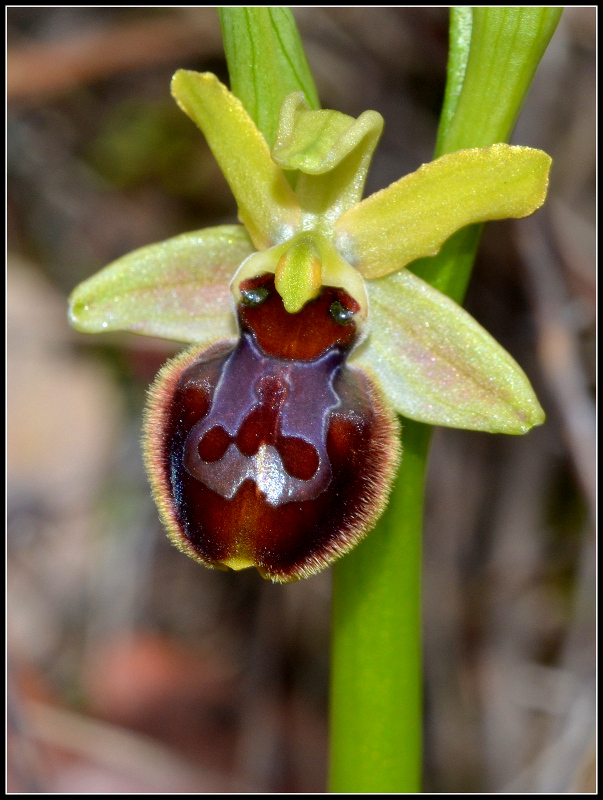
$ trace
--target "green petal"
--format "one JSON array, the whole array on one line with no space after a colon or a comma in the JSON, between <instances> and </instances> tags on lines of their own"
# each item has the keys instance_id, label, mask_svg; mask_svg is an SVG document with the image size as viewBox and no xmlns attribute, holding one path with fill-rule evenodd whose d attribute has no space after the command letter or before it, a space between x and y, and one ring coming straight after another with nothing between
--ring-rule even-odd
<instances>
[{"instance_id":1,"label":"green petal","mask_svg":"<svg viewBox=\"0 0 603 800\"><path fill-rule=\"evenodd\" d=\"M264 249L289 238L299 223L300 214L298 203L280 168L272 161L267 143L240 102L213 74L178 70L172 80L172 93L179 106L201 129L236 199L241 222L246 226L257 249Z\"/></svg>"},{"instance_id":2,"label":"green petal","mask_svg":"<svg viewBox=\"0 0 603 800\"><path fill-rule=\"evenodd\" d=\"M232 336L235 330L229 286L234 270L255 250L247 233L240 225L225 225L188 233L137 250L117 260L78 286L70 296L70 321L75 328L87 334L119 330L191 343Z\"/></svg>"},{"instance_id":3,"label":"green petal","mask_svg":"<svg viewBox=\"0 0 603 800\"><path fill-rule=\"evenodd\" d=\"M322 214L328 209L333 220L360 200L372 156L381 134L384 120L378 112L366 111L357 119L337 111L327 110L309 110L302 92L296 92L289 95L282 105L276 137L272 152L273 159L285 169L301 171L296 187L296 194L304 211L314 214Z\"/></svg>"},{"instance_id":4,"label":"green petal","mask_svg":"<svg viewBox=\"0 0 603 800\"><path fill-rule=\"evenodd\" d=\"M426 423L499 433L521 434L544 421L544 414L525 374L511 356L461 307L407 270L368 283L371 327L368 339L359 349L353 360L376 374L394 407L401 415Z\"/></svg>"},{"instance_id":5,"label":"green petal","mask_svg":"<svg viewBox=\"0 0 603 800\"><path fill-rule=\"evenodd\" d=\"M496 144L486 148L463 150L443 156L368 198L345 213L335 224L340 252L367 278L381 277L399 269L417 258L435 255L443 244L455 231L469 224L510 217L517 218L529 215L542 205L546 196L551 158L544 152L524 147Z\"/></svg>"}]
</instances>

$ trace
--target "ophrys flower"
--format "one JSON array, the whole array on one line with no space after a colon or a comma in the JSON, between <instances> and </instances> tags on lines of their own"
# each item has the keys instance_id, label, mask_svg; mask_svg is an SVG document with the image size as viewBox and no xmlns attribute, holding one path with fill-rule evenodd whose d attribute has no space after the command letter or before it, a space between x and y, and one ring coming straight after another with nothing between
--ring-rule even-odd
<instances>
[{"instance_id":1,"label":"ophrys flower","mask_svg":"<svg viewBox=\"0 0 603 800\"><path fill-rule=\"evenodd\" d=\"M285 98L272 152L239 101L213 75L178 71L171 88L180 106L201 128L235 196L242 225L221 226L180 236L127 255L76 288L71 299L71 319L76 328L88 332L121 329L195 344L164 367L153 386L145 420L145 459L161 516L175 545L204 564L238 569L255 565L265 577L282 582L314 573L358 542L370 529L384 507L399 456L397 413L427 423L519 434L545 419L527 378L515 361L460 307L405 268L413 259L434 254L452 233L470 223L530 214L544 202L551 159L541 151L501 144L446 155L362 201L364 181L384 120L371 110L354 119L338 112L308 110L299 91Z\"/></svg>"}]
</instances>

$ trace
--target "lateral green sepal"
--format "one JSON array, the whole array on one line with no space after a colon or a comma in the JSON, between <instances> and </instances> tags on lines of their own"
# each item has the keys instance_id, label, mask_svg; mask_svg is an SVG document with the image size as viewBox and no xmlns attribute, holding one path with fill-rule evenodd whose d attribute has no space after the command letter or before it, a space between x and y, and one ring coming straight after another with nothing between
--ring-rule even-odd
<instances>
[{"instance_id":1,"label":"lateral green sepal","mask_svg":"<svg viewBox=\"0 0 603 800\"><path fill-rule=\"evenodd\" d=\"M371 329L366 341L351 359L375 374L397 412L411 419L425 423L507 434L522 434L544 421L544 413L524 372L510 355L462 308L407 270L368 283Z\"/></svg>"},{"instance_id":2,"label":"lateral green sepal","mask_svg":"<svg viewBox=\"0 0 603 800\"><path fill-rule=\"evenodd\" d=\"M183 342L193 343L232 335L236 332L230 290L230 282L234 271L255 249L244 227L237 225L225 225L184 234L137 250L115 261L78 286L70 296L69 316L72 326L85 334L121 330Z\"/></svg>"}]
</instances>

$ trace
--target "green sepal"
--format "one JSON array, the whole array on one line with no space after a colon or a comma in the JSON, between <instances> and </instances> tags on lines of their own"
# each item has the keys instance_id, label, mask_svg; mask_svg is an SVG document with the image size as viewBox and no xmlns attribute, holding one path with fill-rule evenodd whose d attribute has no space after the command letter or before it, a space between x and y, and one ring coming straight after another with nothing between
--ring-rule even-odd
<instances>
[{"instance_id":1,"label":"green sepal","mask_svg":"<svg viewBox=\"0 0 603 800\"><path fill-rule=\"evenodd\" d=\"M453 233L469 224L505 218L517 218L529 215L542 205L546 196L551 159L544 151L495 143L490 147L457 151L427 164L353 207L337 220L335 227L339 251L367 278L377 278L398 270L417 258L435 255Z\"/></svg>"},{"instance_id":2,"label":"green sepal","mask_svg":"<svg viewBox=\"0 0 603 800\"><path fill-rule=\"evenodd\" d=\"M383 117L376 111L366 111L357 119L334 110L311 110L306 103L302 92L294 92L285 99L280 112L279 123L272 151L273 158L284 170L300 170L295 190L302 210L310 214L318 215L327 212L329 219L333 221L361 199L368 169L383 128Z\"/></svg>"},{"instance_id":3,"label":"green sepal","mask_svg":"<svg viewBox=\"0 0 603 800\"><path fill-rule=\"evenodd\" d=\"M544 413L525 374L512 357L461 307L408 270L368 283L371 328L367 341L357 350L352 360L375 374L397 412L418 422L497 433L522 434L544 421Z\"/></svg>"},{"instance_id":4,"label":"green sepal","mask_svg":"<svg viewBox=\"0 0 603 800\"><path fill-rule=\"evenodd\" d=\"M297 200L281 170L272 160L266 141L241 103L213 74L179 70L173 76L171 88L174 97L180 107L201 129L236 199L240 220L246 227L257 249L263 249L288 239L299 224L300 212Z\"/></svg>"},{"instance_id":5,"label":"green sepal","mask_svg":"<svg viewBox=\"0 0 603 800\"><path fill-rule=\"evenodd\" d=\"M245 229L238 225L225 225L184 234L137 250L115 261L78 286L70 296L69 319L74 328L86 334L121 330L188 343L194 343L231 336L236 332L230 287L233 272L255 249Z\"/></svg>"}]
</instances>

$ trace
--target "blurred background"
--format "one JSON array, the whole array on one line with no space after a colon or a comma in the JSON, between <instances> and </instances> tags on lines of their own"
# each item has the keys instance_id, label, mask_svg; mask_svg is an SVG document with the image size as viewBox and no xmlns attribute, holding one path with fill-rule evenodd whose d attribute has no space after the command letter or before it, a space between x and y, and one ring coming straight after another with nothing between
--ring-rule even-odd
<instances>
[{"instance_id":1,"label":"blurred background","mask_svg":"<svg viewBox=\"0 0 603 800\"><path fill-rule=\"evenodd\" d=\"M137 247L189 230L235 221L234 201L200 133L169 97L170 76L180 67L226 75L216 8L58 7L8 7L8 302L8 789L13 792L323 792L326 786L330 571L294 585L273 586L251 571L235 574L206 570L172 548L160 526L142 467L139 439L145 391L159 368L177 345L130 335L86 337L68 329L65 300L72 288L104 265ZM512 142L546 149L554 158L549 199L533 219L488 225L466 303L469 310L513 355L531 378L547 414L547 423L524 439L438 428L433 438L426 505L424 578L425 722L425 792L594 792L595 548L595 7L567 8L537 74ZM294 10L323 104L355 116L369 108L385 117L385 132L370 173L367 193L381 188L431 159L445 79L448 10L444 7L314 8Z\"/></svg>"}]
</instances>

